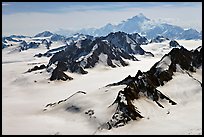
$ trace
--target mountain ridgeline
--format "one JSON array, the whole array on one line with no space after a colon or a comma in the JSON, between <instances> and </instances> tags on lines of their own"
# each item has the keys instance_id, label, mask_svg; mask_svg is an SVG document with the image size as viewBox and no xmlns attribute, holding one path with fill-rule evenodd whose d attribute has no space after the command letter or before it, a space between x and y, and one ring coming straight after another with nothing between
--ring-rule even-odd
<instances>
[{"instance_id":1,"label":"mountain ridgeline","mask_svg":"<svg viewBox=\"0 0 204 137\"><path fill-rule=\"evenodd\" d=\"M183 39L187 40L194 39L202 39L202 32L203 31L199 32L196 30L191 28L189 29L185 29L179 26L174 25L157 21L152 20L148 18L141 13L140 14L126 20L116 25L113 25L109 23L104 26L100 28L94 29L96 28L83 29L76 32L94 36L103 36L107 35L112 32L122 31L123 32L130 33L134 33L136 32L144 36L149 39L153 39L157 37L159 35L166 37L170 39ZM57 32L60 34L65 34L66 30L61 30ZM69 31L68 30L67 35L70 35L71 32Z\"/></svg>"},{"instance_id":2,"label":"mountain ridgeline","mask_svg":"<svg viewBox=\"0 0 204 137\"><path fill-rule=\"evenodd\" d=\"M180 45L175 41L171 41L169 45L173 47L171 51L166 54L147 71L143 72L139 69L135 76L129 76L118 82L109 84L105 87L110 90L106 90L105 92L110 92L113 86L125 85L125 87L118 91L115 99L111 105L107 109L113 106L116 108L113 112L109 119L103 123L102 122L96 130L101 130L105 129L110 130L113 128L117 128L125 125L134 120L139 120L144 118L148 118L143 110L139 110L137 106L134 102L140 99L140 105L144 106L142 100L149 100L148 103L152 103L161 108L165 108L166 101L172 105L177 105L177 103L174 99L158 90L157 87L166 85L165 84L174 78L174 72L180 72L186 74L191 78L199 83L202 88L202 82L193 77L191 74L195 72L202 67L202 46L192 50L187 50L184 46ZM63 78L68 79L73 79L64 75L63 72L67 66L68 62L63 62L62 60L58 60L57 69L53 70L57 73L60 72ZM54 103L50 103L46 105L44 111L49 110L48 105L53 106L51 105L56 105L62 102L66 102L68 100L66 99ZM92 43L92 46L90 46L90 52L94 48L94 50L98 48L94 47L97 43L100 46L97 39L94 43L84 40L88 43ZM72 51L76 51L73 54L78 51L77 46L72 45ZM67 55L66 51L61 53L64 53L58 55L64 56L68 56L71 52ZM103 44L107 43L107 41L102 41L98 40ZM67 106L64 107L67 108ZM90 116L91 119L91 113Z\"/></svg>"},{"instance_id":3,"label":"mountain ridgeline","mask_svg":"<svg viewBox=\"0 0 204 137\"><path fill-rule=\"evenodd\" d=\"M133 103L133 100L138 99L142 97L145 97L155 102L159 107L164 108L160 101L165 99L167 101L172 105L176 105L177 103L171 99L155 88L162 86L173 78L174 72L181 72L186 73L195 80L199 82L202 88L202 83L191 76L188 72L196 72L196 70L202 66L202 47L198 47L197 49L189 51L182 46L178 48L174 48L167 54L162 57L162 59L154 64L149 71L145 72L138 71L135 77L131 77L130 75L123 80L116 83L110 84L106 86L110 86L127 85L124 89L119 92L115 100L112 105L116 104L117 108L111 119L103 125L103 128L110 129L114 127L116 128L120 126L123 126L128 123L128 121L140 119L146 117L141 115L141 113Z\"/></svg>"},{"instance_id":4,"label":"mountain ridgeline","mask_svg":"<svg viewBox=\"0 0 204 137\"><path fill-rule=\"evenodd\" d=\"M113 67L127 66L128 62L123 59L138 61L138 60L134 55L136 54L153 56L154 55L150 53L143 50L140 46L140 45L144 44L148 44L148 40L144 37L143 37L136 33L132 34L128 34L123 32L114 32L116 33L111 33L108 35L104 37L87 38L73 42L69 45L67 45L65 49L58 52L53 55L50 59L48 66L49 67L53 64L57 64L57 68L56 69L84 74L89 73L83 69L90 68L94 68L97 64L101 64L115 68ZM58 65L59 63L62 65Z\"/></svg>"},{"instance_id":5,"label":"mountain ridgeline","mask_svg":"<svg viewBox=\"0 0 204 137\"><path fill-rule=\"evenodd\" d=\"M163 23L158 21L152 20L148 18L141 13L140 14L133 17L116 25L113 25L109 23L104 26L100 28L85 28L78 31L67 31L63 29L61 29L55 33L50 32L46 31L39 33L32 37L12 35L7 37L2 37L2 49L13 45L8 42L8 41L17 42L22 42L22 40L19 41L18 39L22 38L35 38L35 40L40 37L48 38L52 41L70 41L72 42L80 37L85 37L90 39L96 37L104 37L112 32L117 32L119 31L124 32L130 34L138 33L139 34L146 37L149 41L152 40L156 42L161 41L161 37L157 37L160 36L172 40L176 39L193 40L198 39L202 39L202 29L199 33L197 30L191 28L187 29L185 29L179 26L173 25L167 23ZM77 34L79 36L73 36Z\"/></svg>"}]
</instances>

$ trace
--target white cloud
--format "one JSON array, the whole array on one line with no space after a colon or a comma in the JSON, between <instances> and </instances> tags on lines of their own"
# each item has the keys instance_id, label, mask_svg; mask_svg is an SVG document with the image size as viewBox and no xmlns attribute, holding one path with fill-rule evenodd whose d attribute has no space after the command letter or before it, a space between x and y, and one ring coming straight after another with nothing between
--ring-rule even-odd
<instances>
[{"instance_id":1,"label":"white cloud","mask_svg":"<svg viewBox=\"0 0 204 137\"><path fill-rule=\"evenodd\" d=\"M156 7L140 8L129 8L110 10L101 9L96 11L96 8L90 10L84 7L84 10L74 11L65 12L66 11L64 8L64 12L49 13L29 12L31 13L18 13L6 15L2 15L2 29L4 35L16 34L33 35L41 31L47 30L54 31L58 30L59 28L70 29L74 29L74 30L83 28L96 27L101 27L108 23L117 24L124 20L132 17L140 13L142 13L149 18L157 20L157 19L183 27L190 27L196 29L200 31L202 28L202 4L199 5L183 7L173 6Z\"/></svg>"}]
</instances>

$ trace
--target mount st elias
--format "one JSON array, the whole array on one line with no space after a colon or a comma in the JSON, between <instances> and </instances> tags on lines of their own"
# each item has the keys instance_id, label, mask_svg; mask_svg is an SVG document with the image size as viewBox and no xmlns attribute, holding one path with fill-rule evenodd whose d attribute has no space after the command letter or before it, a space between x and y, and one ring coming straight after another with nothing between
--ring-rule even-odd
<instances>
[{"instance_id":1,"label":"mount st elias","mask_svg":"<svg viewBox=\"0 0 204 137\"><path fill-rule=\"evenodd\" d=\"M184 39L188 40L193 39L202 39L202 31L198 32L197 30L191 28L187 29L174 25L166 23L159 22L148 18L141 13L140 14L133 17L116 25L111 25L113 24L109 23L104 26L100 28L85 28L78 31L70 31L65 29L61 29L55 32L57 33L65 35L71 35L75 33L80 33L95 36L103 36L107 35L111 32L115 32L120 31L128 33L138 33L143 36L144 36L148 39L152 39L157 37L159 35L166 37L170 39Z\"/></svg>"}]
</instances>

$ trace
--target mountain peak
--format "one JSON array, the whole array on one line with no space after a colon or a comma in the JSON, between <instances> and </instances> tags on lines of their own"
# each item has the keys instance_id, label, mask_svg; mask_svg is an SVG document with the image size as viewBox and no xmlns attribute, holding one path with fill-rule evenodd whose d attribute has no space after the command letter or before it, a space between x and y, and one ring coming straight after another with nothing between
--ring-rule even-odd
<instances>
[{"instance_id":1,"label":"mountain peak","mask_svg":"<svg viewBox=\"0 0 204 137\"><path fill-rule=\"evenodd\" d=\"M185 30L181 27L167 23L163 22L160 21L162 20L156 20L147 18L143 13L138 13L137 15L123 21L122 21L118 24L113 24L109 23L101 27L96 29L92 28L88 29L82 29L79 31L77 32L94 36L105 36L112 32L123 31L121 32L132 33L138 33L143 35L144 36L148 39L153 39L157 37L157 35L161 35L165 37L165 38L174 39L202 39L202 33L200 33L193 29Z\"/></svg>"},{"instance_id":2,"label":"mountain peak","mask_svg":"<svg viewBox=\"0 0 204 137\"><path fill-rule=\"evenodd\" d=\"M142 21L148 21L151 20L146 17L146 15L145 17L143 13L139 13L139 14L135 16L128 20L130 20L134 19L132 20L137 19L138 21L138 19Z\"/></svg>"},{"instance_id":3,"label":"mountain peak","mask_svg":"<svg viewBox=\"0 0 204 137\"><path fill-rule=\"evenodd\" d=\"M48 37L54 34L49 31L44 31L34 36L35 37Z\"/></svg>"},{"instance_id":4,"label":"mountain peak","mask_svg":"<svg viewBox=\"0 0 204 137\"><path fill-rule=\"evenodd\" d=\"M112 32L107 35L126 35L128 34L122 31L115 31L117 32Z\"/></svg>"},{"instance_id":5,"label":"mountain peak","mask_svg":"<svg viewBox=\"0 0 204 137\"><path fill-rule=\"evenodd\" d=\"M143 13L139 13L137 16L141 17L145 17Z\"/></svg>"}]
</instances>

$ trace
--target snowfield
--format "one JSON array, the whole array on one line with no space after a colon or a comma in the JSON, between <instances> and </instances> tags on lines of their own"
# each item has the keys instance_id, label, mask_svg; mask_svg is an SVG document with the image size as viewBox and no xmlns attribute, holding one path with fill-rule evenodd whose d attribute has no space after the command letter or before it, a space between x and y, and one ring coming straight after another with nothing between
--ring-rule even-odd
<instances>
[{"instance_id":1,"label":"snowfield","mask_svg":"<svg viewBox=\"0 0 204 137\"><path fill-rule=\"evenodd\" d=\"M169 44L169 40L161 43L154 43L140 46L145 50L153 53L155 57L140 55L135 56L141 61L132 61L126 60L130 66L113 68L105 66L99 63L95 68L85 70L90 73L84 75L66 72L65 73L75 79L68 81L49 81L51 75L44 70L40 70L29 73L24 73L29 69L37 65L43 64L47 65L49 58L45 57L38 58L33 55L40 53L44 53L48 50L43 47L35 49L30 49L20 52L10 52L16 47L9 47L2 50L2 134L5 135L11 134L52 135L82 134L90 135L91 134L128 134L143 135L147 134L152 135L202 135L202 88L198 82L190 77L186 73L178 72L174 73L173 79L168 82L163 86L156 88L159 90L177 103L177 105L170 105L167 101L162 102L164 108L159 107L152 101L145 98L134 100L134 104L145 118L139 120L131 121L126 125L118 128L113 128L110 130L105 129L101 130L97 128L109 120L115 112L116 106L111 105L117 96L118 92L127 86L104 87L109 84L120 81L129 75L135 76L138 70L145 72L149 70L156 62L160 60L162 56L170 51ZM177 40L178 43L189 50L202 46L202 40ZM202 82L202 67L194 73L190 73L193 77ZM101 55L100 61L104 62L106 57ZM163 61L167 61L167 66L161 66L164 70L168 65L168 58ZM55 43L55 48L63 43ZM56 103L52 106L45 106L50 103Z\"/></svg>"}]
</instances>

